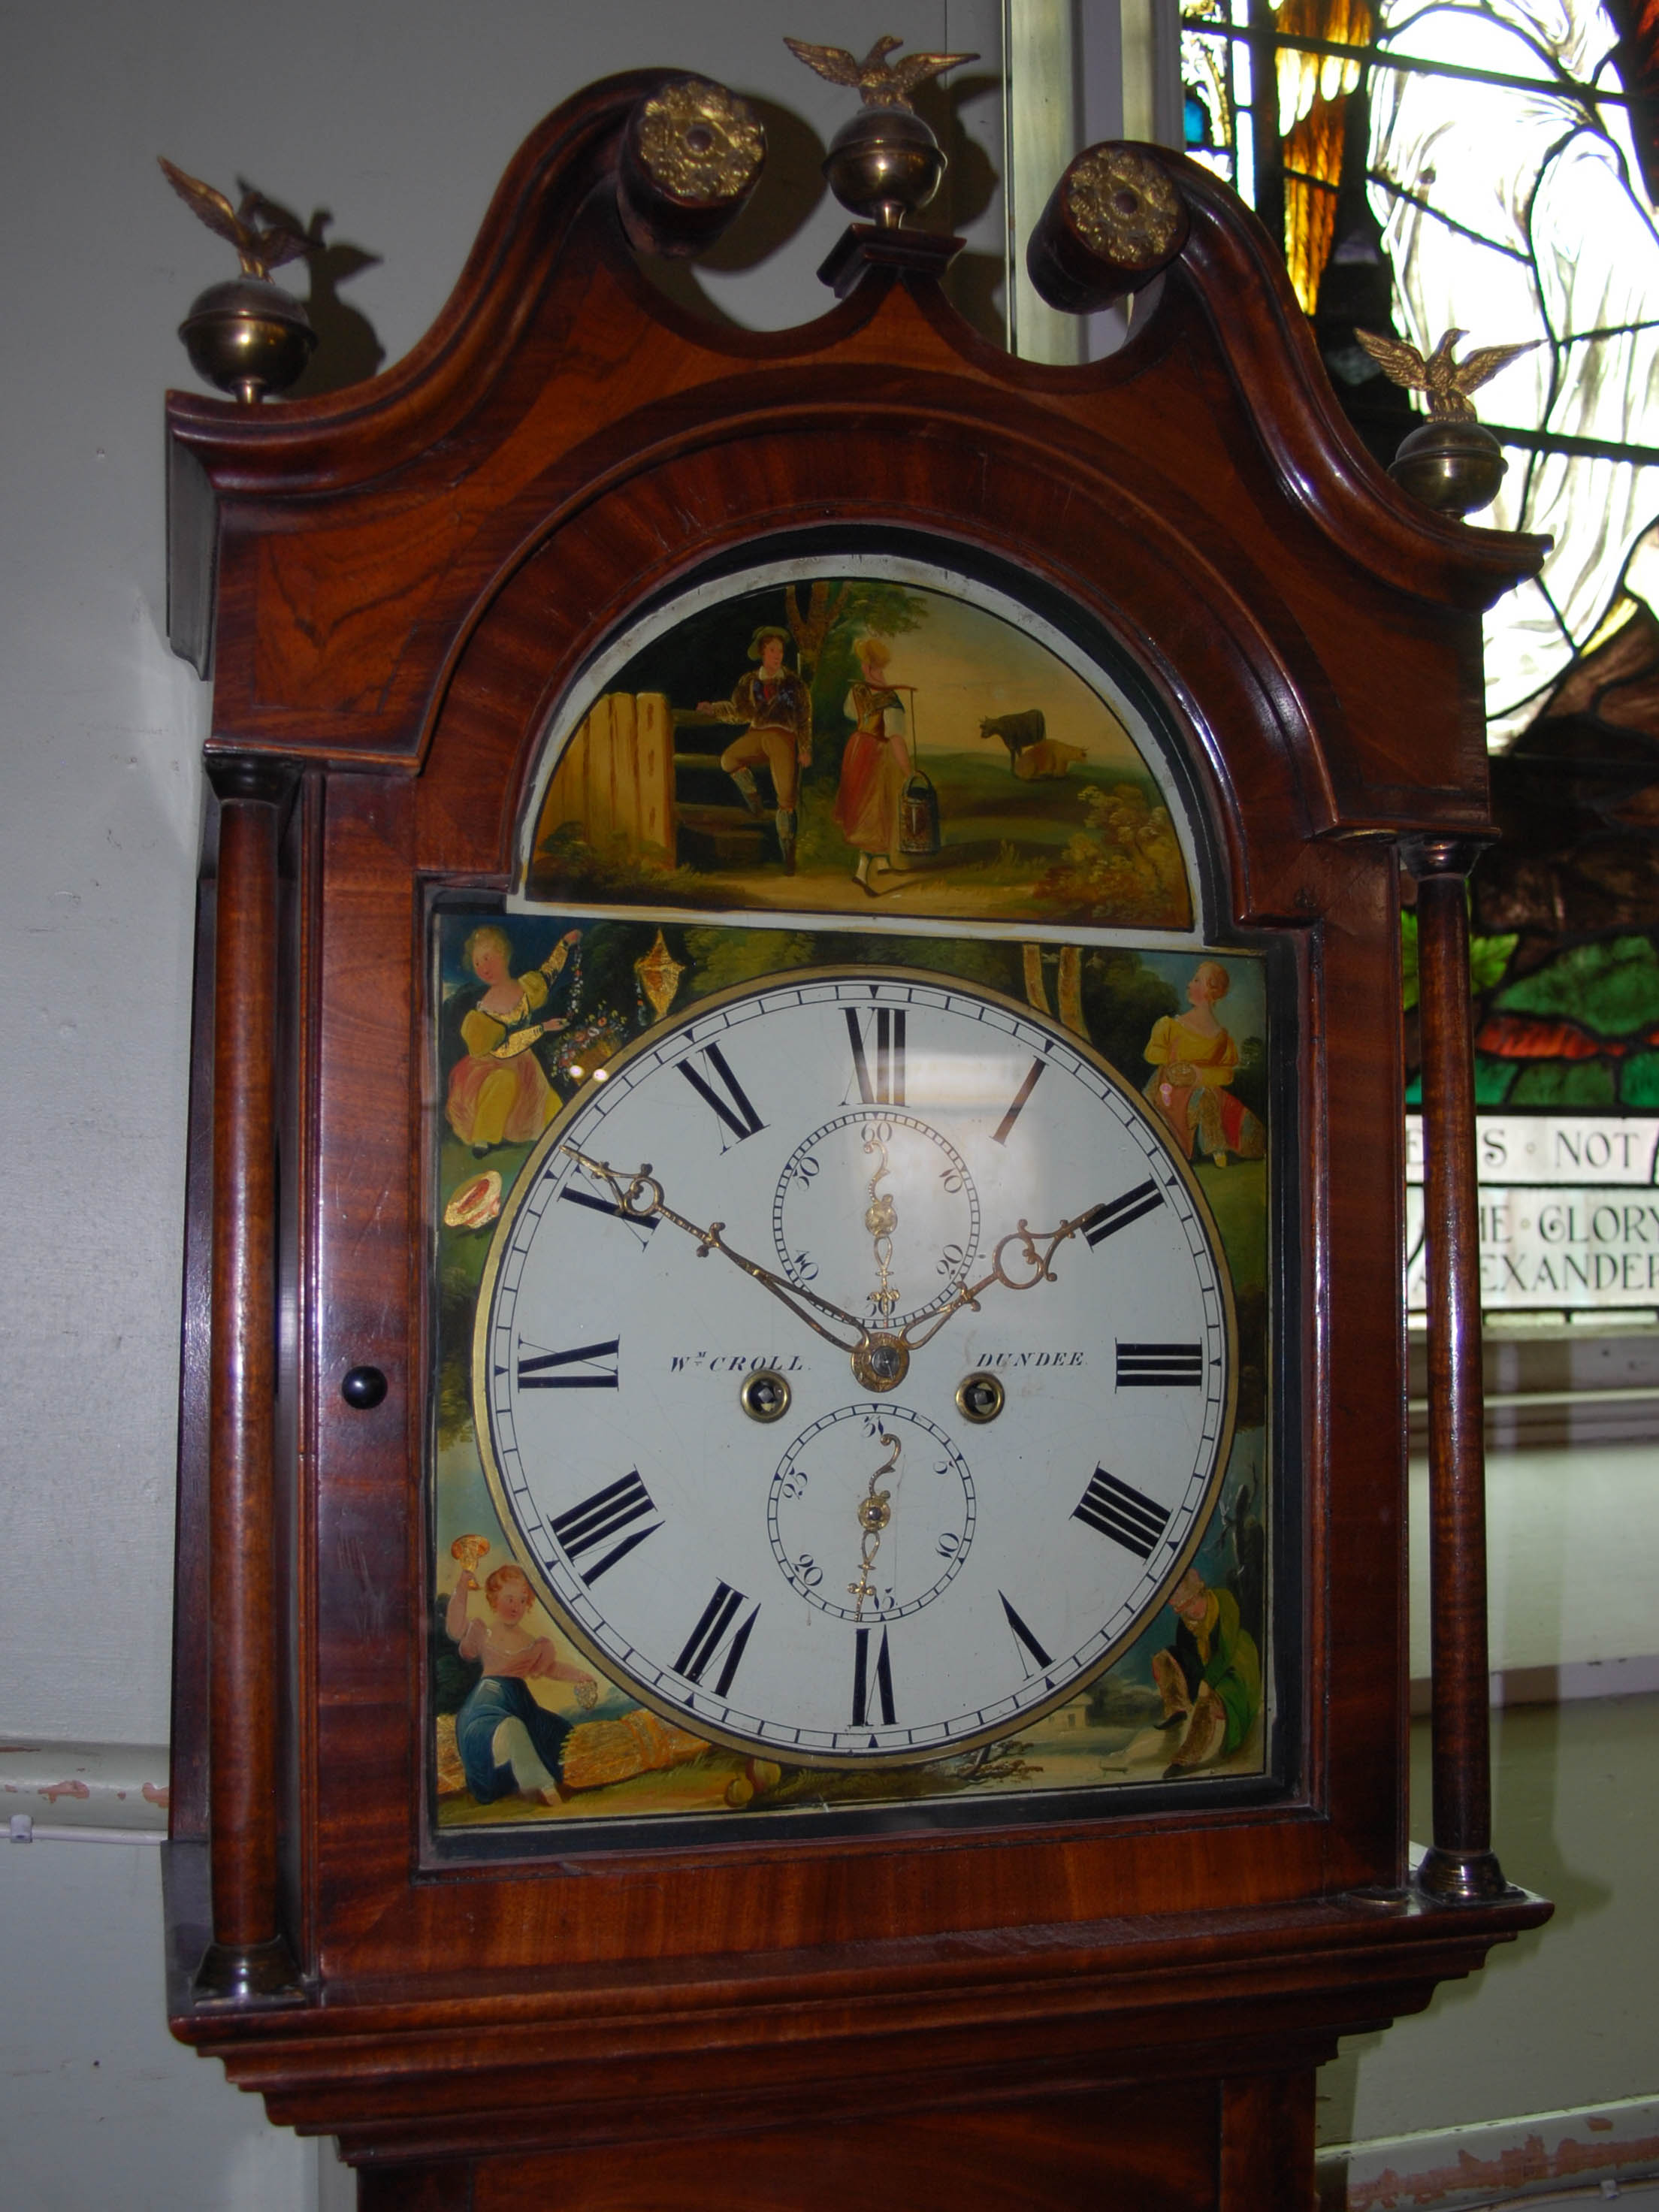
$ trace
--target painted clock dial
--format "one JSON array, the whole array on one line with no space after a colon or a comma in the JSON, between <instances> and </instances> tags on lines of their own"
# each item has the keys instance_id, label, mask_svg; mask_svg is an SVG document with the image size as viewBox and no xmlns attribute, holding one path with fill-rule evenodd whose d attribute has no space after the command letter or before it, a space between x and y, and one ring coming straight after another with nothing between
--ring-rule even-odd
<instances>
[{"instance_id":1,"label":"painted clock dial","mask_svg":"<svg viewBox=\"0 0 1659 2212\"><path fill-rule=\"evenodd\" d=\"M574 1097L529 1158L490 1248L474 1346L474 1401L492 1489L528 1571L582 1650L650 1705L703 1735L797 1760L848 1764L921 1759L993 1739L1064 1699L1112 1660L1160 1602L1202 1536L1227 1459L1236 1370L1231 1294L1214 1226L1190 1174L1128 1085L1080 1041L988 990L901 970L799 971L704 1001L692 1018L651 1031Z\"/></svg>"}]
</instances>

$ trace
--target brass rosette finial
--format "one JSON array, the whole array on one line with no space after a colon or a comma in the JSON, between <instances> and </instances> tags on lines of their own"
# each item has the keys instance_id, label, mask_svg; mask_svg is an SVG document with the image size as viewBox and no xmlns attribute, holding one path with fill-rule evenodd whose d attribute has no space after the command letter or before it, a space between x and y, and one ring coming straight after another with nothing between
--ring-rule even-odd
<instances>
[{"instance_id":1,"label":"brass rosette finial","mask_svg":"<svg viewBox=\"0 0 1659 2212\"><path fill-rule=\"evenodd\" d=\"M1496 437L1479 422L1469 396L1517 357L1534 349L1539 341L1477 349L1459 362L1455 346L1468 333L1456 327L1447 330L1427 357L1407 342L1357 328L1356 338L1394 383L1426 397L1429 419L1403 440L1389 472L1402 488L1435 510L1461 518L1487 505L1496 497L1507 466Z\"/></svg>"},{"instance_id":2,"label":"brass rosette finial","mask_svg":"<svg viewBox=\"0 0 1659 2212\"><path fill-rule=\"evenodd\" d=\"M761 175L767 153L764 130L751 107L726 88L709 80L689 76L672 81L639 103L629 118L623 139L618 167L618 208L630 241L642 251L675 256L693 254L715 240L745 204Z\"/></svg>"},{"instance_id":3,"label":"brass rosette finial","mask_svg":"<svg viewBox=\"0 0 1659 2212\"><path fill-rule=\"evenodd\" d=\"M1090 313L1146 286L1174 260L1187 241L1189 216L1177 184L1152 153L1133 144L1107 141L1085 149L1068 165L1031 234L1026 262L1034 287L1048 303L1072 313Z\"/></svg>"},{"instance_id":4,"label":"brass rosette finial","mask_svg":"<svg viewBox=\"0 0 1659 2212\"><path fill-rule=\"evenodd\" d=\"M1162 266L1179 244L1186 222L1185 210L1171 181L1155 163L1127 144L1102 144L1089 149L1070 166L1063 180L1066 205L1079 235L1100 255L1121 269Z\"/></svg>"},{"instance_id":5,"label":"brass rosette finial","mask_svg":"<svg viewBox=\"0 0 1659 2212\"><path fill-rule=\"evenodd\" d=\"M861 62L848 50L787 37L785 42L799 60L830 82L860 90L860 112L836 132L822 170L840 204L884 228L894 229L933 199L948 163L933 131L911 106L911 94L949 69L979 58L975 53L916 52L894 65L887 58L904 42L888 33L877 40Z\"/></svg>"}]
</instances>

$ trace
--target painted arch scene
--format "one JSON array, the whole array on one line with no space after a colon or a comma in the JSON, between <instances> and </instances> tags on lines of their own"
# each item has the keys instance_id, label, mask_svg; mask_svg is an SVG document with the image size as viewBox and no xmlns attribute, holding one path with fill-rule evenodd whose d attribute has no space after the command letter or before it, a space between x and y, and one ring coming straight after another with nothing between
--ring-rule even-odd
<instances>
[{"instance_id":1,"label":"painted arch scene","mask_svg":"<svg viewBox=\"0 0 1659 2212\"><path fill-rule=\"evenodd\" d=\"M978 600L882 573L799 574L706 595L586 688L554 726L525 870L525 896L534 903L804 912L1186 931L1195 921L1189 861L1149 732L1105 679L1091 684L1042 631Z\"/></svg>"}]
</instances>

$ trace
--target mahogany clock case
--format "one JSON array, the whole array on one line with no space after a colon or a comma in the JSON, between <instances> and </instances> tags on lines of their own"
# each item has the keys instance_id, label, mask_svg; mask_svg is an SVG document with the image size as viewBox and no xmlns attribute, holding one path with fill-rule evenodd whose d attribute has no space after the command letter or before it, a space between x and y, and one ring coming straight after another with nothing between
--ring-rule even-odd
<instances>
[{"instance_id":1,"label":"mahogany clock case","mask_svg":"<svg viewBox=\"0 0 1659 2212\"><path fill-rule=\"evenodd\" d=\"M756 336L693 322L640 277L616 212L617 149L653 75L595 86L548 118L511 166L453 301L410 360L357 391L262 410L175 394L170 401L173 639L216 675L192 1110L170 1859L173 2025L289 2122L337 2134L353 2159L413 2160L796 2126L1045 2099L1174 2081L1220 2146L1180 2202L1267 2206L1277 2172L1311 2161L1311 2069L1344 2033L1382 2023L1547 1910L1536 1899L1436 1906L1405 1889L1406 1563L1399 840L1479 836L1486 824L1479 609L1536 564L1537 547L1428 516L1387 484L1346 430L1272 249L1214 179L1157 149L1190 216L1190 236L1122 352L1084 371L1014 362L972 335L939 289L948 241L852 242L841 304L805 330ZM573 688L629 619L698 578L752 568L758 554L830 559L902 550L994 585L1080 646L1140 702L1198 836L1194 961L1215 945L1263 963L1269 1024L1273 1729L1261 1774L994 1807L970 1820L887 1814L785 1832L751 1809L664 1841L451 1860L434 1846L428 1492L434 1345L434 918L454 902L513 915L539 745ZM1109 942L1086 928L1020 928L995 941Z\"/></svg>"},{"instance_id":2,"label":"mahogany clock case","mask_svg":"<svg viewBox=\"0 0 1659 2212\"><path fill-rule=\"evenodd\" d=\"M607 501L615 516L578 516L579 549L548 537L475 620L416 779L313 771L301 778L288 832L287 1129L282 1152L284 1289L283 1419L298 1442L283 1490L293 1530L288 1617L295 1652L283 1687L291 1790L283 1829L294 1924L314 1930L313 1954L390 1969L444 1924L443 1890L415 1873L430 1852L422 1621L429 1560L420 1507L429 1403L422 1114L428 1045L427 913L464 884L507 884L535 738L572 678L574 654L553 650L557 599L576 597L582 665L603 635L590 609L610 599L612 623L635 607L619 534L641 494L633 482ZM1221 1839L1279 1895L1306 1894L1333 1852L1348 1887L1398 1879L1398 1707L1379 1735L1328 1747L1302 1724L1306 1666L1325 1686L1310 1717L1357 1688L1362 1707L1399 1675L1397 1396L1388 1394L1398 1201L1390 1176L1401 1141L1377 1084L1357 1071L1395 1064L1398 1042L1371 1017L1392 981L1392 869L1375 847L1327 847L1317 872L1370 906L1369 929L1348 932L1340 952L1367 965L1358 1034L1328 1001L1332 963L1310 945L1310 929L1252 930L1231 884L1218 896L1220 804L1201 748L1171 748L1204 830L1200 881L1206 910L1235 916L1224 940L1272 952L1274 977L1274 1462L1275 1749L1266 1783L1187 1784L1205 1802L1179 1810L1168 1793L1089 1802L1054 1830L1040 1803L994 1814L1004 1849L1054 1854L1101 1906L1146 1908L1196 1881ZM1133 624L1098 582L1054 581L1048 526L1062 507L1094 580L1110 568L1099 547L1116 520L1021 459L1022 501L1047 494L1035 525L1011 503L987 548L968 545L963 519L944 544L952 562L991 571L1160 705L1157 727L1175 724L1177 709L1116 639L1146 621L1147 547L1121 562L1137 599ZM1340 1280L1342 1241L1326 1224L1346 1200L1367 1218L1352 1244L1390 1323L1381 1361L1372 1344L1365 1389L1343 1392L1364 1440L1302 1504L1298 1460L1323 1461L1310 1259ZM745 1941L763 1925L766 1876L819 1891L833 1863L796 1838L777 1846L752 1832L704 1848L742 1887ZM1352 1482L1372 1529L1341 1607L1351 1632L1332 1650L1307 1576L1346 1552L1342 1492ZM889 1926L903 1886L889 1814L879 1818L878 1881L817 1925L821 1940L846 1940ZM813 481L871 467L877 434L864 423L842 444L823 427L784 453ZM931 1914L970 1926L987 1911L978 1856L930 1863ZM1237 679L1209 629L1201 665L1182 671L1182 721L1214 726L1217 672ZM1352 1087L1340 1187L1312 1174L1329 1110L1334 1063ZM725 504L742 447L671 464L677 506L706 475ZM489 1948L502 1964L540 1955L543 1942L503 1894ZM391 1379L385 1403L364 1412L341 1399L339 1376L368 1363ZM1382 1817L1367 1831L1334 1815L1349 1766ZM351 1895L377 1894L390 1875L404 1901L357 1932ZM950 507L960 492L959 455L941 444L929 504ZM499 1879L544 1917L546 1877L528 1866ZM943 1812L904 1850L925 1851L959 1832ZM707 1913L673 1940L718 1941L719 1917ZM752 562L757 538L748 517L728 559ZM772 478L781 459L770 440L753 452ZM1309 1034L1325 1039L1318 1059L1295 1048Z\"/></svg>"}]
</instances>

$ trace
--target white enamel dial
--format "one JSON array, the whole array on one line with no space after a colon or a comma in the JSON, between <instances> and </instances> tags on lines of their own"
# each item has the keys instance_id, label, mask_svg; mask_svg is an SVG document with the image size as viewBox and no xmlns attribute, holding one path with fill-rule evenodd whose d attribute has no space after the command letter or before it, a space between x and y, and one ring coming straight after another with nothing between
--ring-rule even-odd
<instances>
[{"instance_id":1,"label":"white enamel dial","mask_svg":"<svg viewBox=\"0 0 1659 2212\"><path fill-rule=\"evenodd\" d=\"M981 987L896 970L793 973L704 1002L688 1020L652 1031L573 1100L528 1161L491 1246L474 1351L474 1401L490 1481L527 1569L593 1663L692 1729L794 1760L847 1764L925 1759L1002 1736L1072 1693L1125 1646L1194 1551L1215 1498L1230 1438L1235 1363L1231 1290L1205 1201L1140 1099L1078 1039Z\"/></svg>"}]
</instances>

